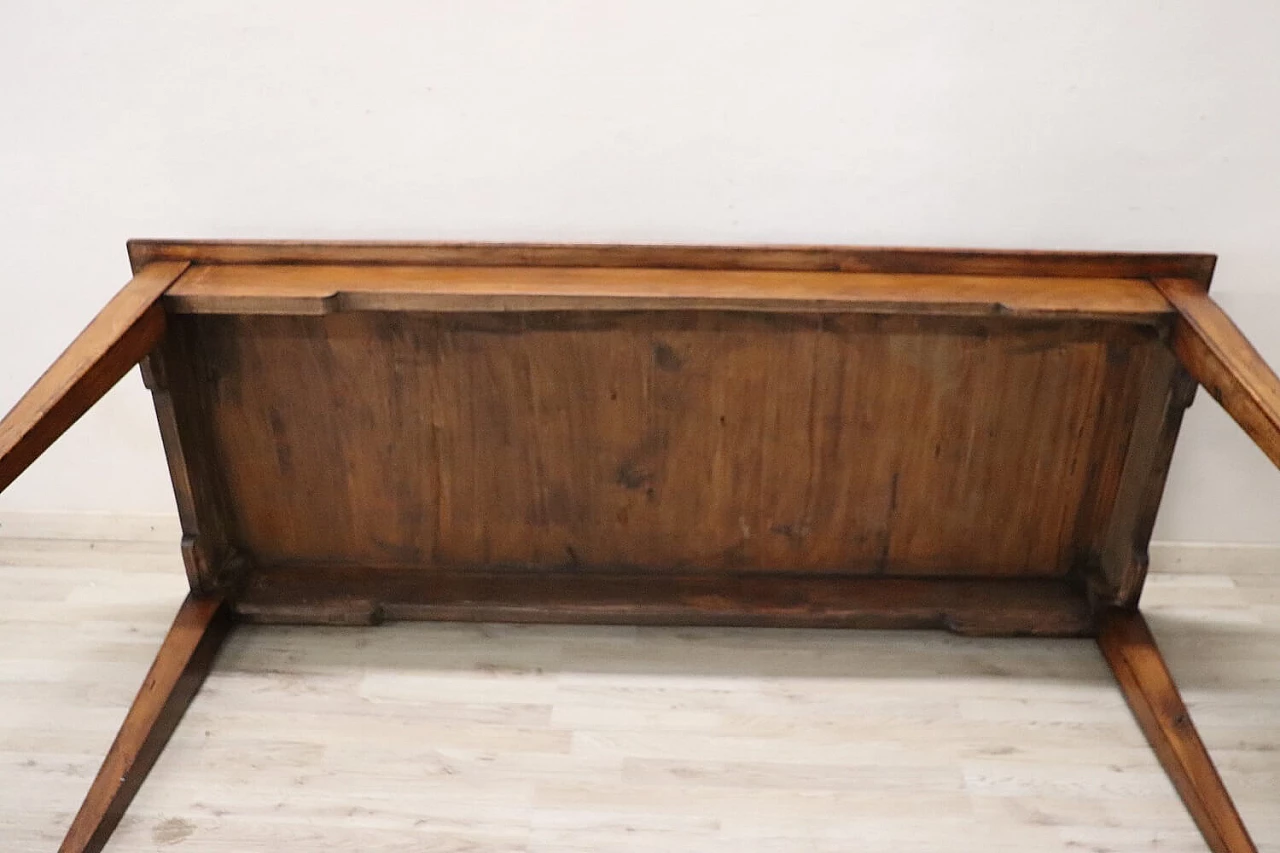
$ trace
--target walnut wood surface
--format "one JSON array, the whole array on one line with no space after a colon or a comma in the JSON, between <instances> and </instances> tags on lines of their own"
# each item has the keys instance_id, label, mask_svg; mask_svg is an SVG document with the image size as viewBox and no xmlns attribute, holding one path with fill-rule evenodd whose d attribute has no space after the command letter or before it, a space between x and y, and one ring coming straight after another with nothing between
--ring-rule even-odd
<instances>
[{"instance_id":1,"label":"walnut wood surface","mask_svg":"<svg viewBox=\"0 0 1280 853\"><path fill-rule=\"evenodd\" d=\"M1143 616L1138 611L1115 609L1102 615L1098 643L1135 717L1213 853L1256 853L1256 849L1199 735Z\"/></svg>"},{"instance_id":2,"label":"walnut wood surface","mask_svg":"<svg viewBox=\"0 0 1280 853\"><path fill-rule=\"evenodd\" d=\"M141 363L143 379L152 395L183 533L182 554L191 590L199 595L227 592L234 584L242 561L238 559L234 547L223 477L209 438L207 420L195 395L199 382L194 374L201 362L191 348L193 342L184 337L182 325L170 323L168 332L160 343Z\"/></svg>"},{"instance_id":3,"label":"walnut wood surface","mask_svg":"<svg viewBox=\"0 0 1280 853\"><path fill-rule=\"evenodd\" d=\"M263 569L252 574L235 604L237 616L253 622L319 624L375 624L386 619L613 624L756 626L844 628L943 628L966 635L1031 636L1091 636L1095 624L1084 592L1064 581L979 579L956 580L767 575L661 575L619 572L605 573L529 571L436 571L427 582L414 570L364 568L356 574L339 567L295 567Z\"/></svg>"},{"instance_id":4,"label":"walnut wood surface","mask_svg":"<svg viewBox=\"0 0 1280 853\"><path fill-rule=\"evenodd\" d=\"M1098 572L1088 578L1099 601L1118 606L1136 606L1147 572L1148 546L1184 412L1191 401L1194 382L1179 365L1172 351L1163 348L1141 363L1131 363L1131 372L1126 382L1145 388L1132 412L1133 428L1128 438L1121 468L1112 467L1119 459L1115 456L1103 456L1107 463L1095 468L1095 476L1106 482L1115 482L1116 496L1108 519L1095 515L1093 522L1100 533L1091 552L1099 555Z\"/></svg>"},{"instance_id":5,"label":"walnut wood surface","mask_svg":"<svg viewBox=\"0 0 1280 853\"><path fill-rule=\"evenodd\" d=\"M832 246L711 246L459 243L424 243L134 240L129 242L129 255L135 270L155 260L180 260L202 265L231 264L335 264L476 266L622 267L727 270L833 271L874 273L1107 278L1112 277L1145 279L1164 277L1193 279L1207 290L1217 257L1205 254L961 250Z\"/></svg>"},{"instance_id":6,"label":"walnut wood surface","mask_svg":"<svg viewBox=\"0 0 1280 853\"><path fill-rule=\"evenodd\" d=\"M1136 415L1148 396L1168 394L1148 381L1152 359L1168 358L1155 329L1122 323L1022 319L666 311L472 314L341 313L322 316L174 316L173 334L188 340L199 384L182 398L206 420L238 542L254 563L417 567L424 585L436 570L503 566L686 573L809 572L926 577L1063 577L1095 561L1106 540L1130 442L1154 439L1160 419L1147 419L1135 438Z\"/></svg>"},{"instance_id":7,"label":"walnut wood surface","mask_svg":"<svg viewBox=\"0 0 1280 853\"><path fill-rule=\"evenodd\" d=\"M197 264L166 295L169 312L217 315L182 320L200 363L188 395L209 425L202 455L217 457L229 528L253 563L420 567L425 582L434 570L504 566L679 572L796 571L913 576L1074 576L1105 603L1135 602L1146 570L1146 548L1186 397L1184 378L1163 346L1120 329L1136 322L1164 335L1175 310L1148 279L1172 273L1207 288L1212 256L981 252L813 247L695 247L400 244L182 243L139 241L130 246L133 261L178 257Z\"/></svg>"},{"instance_id":8,"label":"walnut wood surface","mask_svg":"<svg viewBox=\"0 0 1280 853\"><path fill-rule=\"evenodd\" d=\"M704 309L753 311L974 314L1090 317L1150 321L1170 315L1172 307L1148 281L1122 278L1077 278L805 272L594 268L284 265L235 265L195 266L166 295L167 310L177 313L271 314L322 314L340 311L471 311L658 310Z\"/></svg>"},{"instance_id":9,"label":"walnut wood surface","mask_svg":"<svg viewBox=\"0 0 1280 853\"><path fill-rule=\"evenodd\" d=\"M1159 280L1157 286L1179 312L1180 317L1174 331L1173 346L1181 362L1251 437L1275 465L1280 466L1280 380L1234 323L1211 298L1197 288L1194 282L1182 280Z\"/></svg>"},{"instance_id":10,"label":"walnut wood surface","mask_svg":"<svg viewBox=\"0 0 1280 853\"><path fill-rule=\"evenodd\" d=\"M200 599L189 595L181 606L151 668L59 849L60 853L95 853L102 849L165 746L210 669L219 648L230 627L229 608L220 596Z\"/></svg>"},{"instance_id":11,"label":"walnut wood surface","mask_svg":"<svg viewBox=\"0 0 1280 853\"><path fill-rule=\"evenodd\" d=\"M187 262L160 262L143 268L100 312L0 422L0 492L13 482L16 478L134 366L164 334L165 316L157 300L187 266Z\"/></svg>"}]
</instances>

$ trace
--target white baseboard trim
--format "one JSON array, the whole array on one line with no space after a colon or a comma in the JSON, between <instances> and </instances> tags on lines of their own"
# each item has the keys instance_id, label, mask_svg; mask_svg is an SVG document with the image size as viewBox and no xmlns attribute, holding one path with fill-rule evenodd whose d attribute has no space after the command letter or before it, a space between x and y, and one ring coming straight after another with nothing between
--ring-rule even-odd
<instances>
[{"instance_id":1,"label":"white baseboard trim","mask_svg":"<svg viewBox=\"0 0 1280 853\"><path fill-rule=\"evenodd\" d=\"M42 539L47 540L172 542L177 547L183 537L177 513L131 514L89 512L38 512L0 511L0 539Z\"/></svg>"},{"instance_id":2,"label":"white baseboard trim","mask_svg":"<svg viewBox=\"0 0 1280 853\"><path fill-rule=\"evenodd\" d=\"M1194 574L1229 574L1280 573L1280 543L1231 543L1175 542L1162 541L1150 543L1150 571L1161 573Z\"/></svg>"},{"instance_id":3,"label":"white baseboard trim","mask_svg":"<svg viewBox=\"0 0 1280 853\"><path fill-rule=\"evenodd\" d=\"M181 539L181 527L176 513L132 514L86 512L36 512L0 511L0 539L23 539L124 542L172 542L176 548ZM1150 552L1152 570L1157 572L1200 573L1280 571L1280 544L1177 542L1152 542Z\"/></svg>"}]
</instances>

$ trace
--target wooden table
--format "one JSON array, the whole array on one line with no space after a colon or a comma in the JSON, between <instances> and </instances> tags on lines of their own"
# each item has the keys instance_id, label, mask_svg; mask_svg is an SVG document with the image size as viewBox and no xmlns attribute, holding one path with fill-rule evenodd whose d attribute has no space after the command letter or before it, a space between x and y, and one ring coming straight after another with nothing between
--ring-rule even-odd
<instances>
[{"instance_id":1,"label":"wooden table","mask_svg":"<svg viewBox=\"0 0 1280 853\"><path fill-rule=\"evenodd\" d=\"M1183 412L1201 383L1280 466L1280 382L1207 294L1213 256L950 251L848 248L135 242L129 245L135 276L0 423L0 490L8 485L137 362L153 394L183 527L182 552L191 589L61 849L100 851L180 719L234 621L361 625L396 619L948 629L978 636L1095 636L1136 717L1212 850L1254 850L1138 610L1151 532Z\"/></svg>"}]
</instances>

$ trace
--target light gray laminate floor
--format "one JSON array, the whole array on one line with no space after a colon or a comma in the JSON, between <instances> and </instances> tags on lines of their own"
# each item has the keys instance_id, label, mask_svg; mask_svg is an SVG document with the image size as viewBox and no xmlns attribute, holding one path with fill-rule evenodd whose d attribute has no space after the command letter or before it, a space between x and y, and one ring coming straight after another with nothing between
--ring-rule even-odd
<instances>
[{"instance_id":1,"label":"light gray laminate floor","mask_svg":"<svg viewBox=\"0 0 1280 853\"><path fill-rule=\"evenodd\" d=\"M240 626L108 848L113 851L777 851L1189 851L1205 848L1135 725L1094 646L1089 641L971 640L938 633L544 627L399 623L371 629L269 628ZM174 546L142 543L75 543L0 539L0 851L54 851L155 651L186 586ZM1260 846L1280 850L1280 567L1247 552L1207 550L1158 553L1144 607L1199 726Z\"/></svg>"}]
</instances>

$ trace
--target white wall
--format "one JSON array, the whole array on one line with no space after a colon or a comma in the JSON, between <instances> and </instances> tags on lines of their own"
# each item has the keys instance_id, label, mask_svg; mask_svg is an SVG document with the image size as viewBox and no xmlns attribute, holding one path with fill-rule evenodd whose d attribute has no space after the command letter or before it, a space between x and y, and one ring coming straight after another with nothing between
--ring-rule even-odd
<instances>
[{"instance_id":1,"label":"white wall","mask_svg":"<svg viewBox=\"0 0 1280 853\"><path fill-rule=\"evenodd\" d=\"M107 3L6 0L0 12L0 406L6 410L128 275L122 242L130 236L829 243L983 247L1211 251L1222 255L1214 291L1273 363L1280 364L1280 3L978 0L967 2L672 2L165 2ZM2 497L0 510L170 511L172 502L149 399L133 375ZM1280 542L1280 477L1205 395L1189 414L1157 534L1163 539Z\"/></svg>"}]
</instances>

